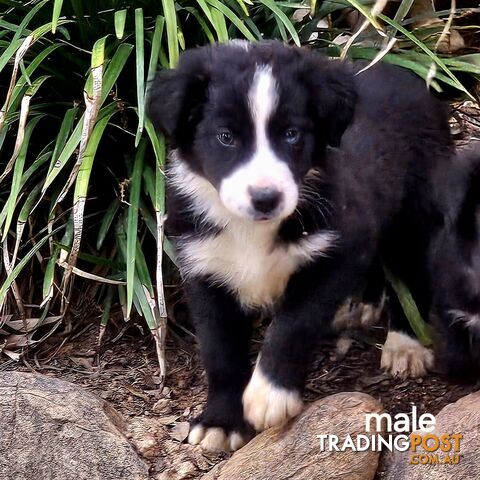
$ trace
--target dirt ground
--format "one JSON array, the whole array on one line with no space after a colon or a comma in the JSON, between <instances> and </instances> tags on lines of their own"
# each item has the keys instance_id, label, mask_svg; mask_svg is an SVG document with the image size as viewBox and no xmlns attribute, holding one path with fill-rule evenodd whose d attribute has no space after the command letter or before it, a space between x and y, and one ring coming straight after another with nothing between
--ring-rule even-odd
<instances>
[{"instance_id":1,"label":"dirt ground","mask_svg":"<svg viewBox=\"0 0 480 480\"><path fill-rule=\"evenodd\" d=\"M133 324L127 328L111 328L104 339L102 347L98 349L98 323L94 320L68 335L68 341L61 342L63 337L53 337L39 349L31 351L22 362L4 361L0 366L0 370L34 371L75 383L113 404L130 421L133 439L140 451L150 463L152 478L163 479L197 479L228 455L207 455L184 442L188 432L188 424L200 411L207 395L203 369L197 355L194 338L174 326L167 343L168 377L162 393L158 388L160 381L154 345L141 323ZM367 333L364 338L355 339L350 349L342 359L335 356L335 343L327 343L318 352L308 380L304 399L308 402L339 392L359 391L368 393L382 402L386 410L394 413L411 411L411 406L416 405L419 411L436 414L442 407L475 390L479 386L450 384L437 373L431 373L425 379L409 380L394 379L380 369L380 350ZM384 327L376 327L375 338L385 336Z\"/></svg>"}]
</instances>

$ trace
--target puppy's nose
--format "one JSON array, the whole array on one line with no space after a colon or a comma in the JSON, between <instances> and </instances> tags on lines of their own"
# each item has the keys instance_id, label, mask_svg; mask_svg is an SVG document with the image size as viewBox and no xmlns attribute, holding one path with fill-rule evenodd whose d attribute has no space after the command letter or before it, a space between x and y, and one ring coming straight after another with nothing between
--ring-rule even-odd
<instances>
[{"instance_id":1,"label":"puppy's nose","mask_svg":"<svg viewBox=\"0 0 480 480\"><path fill-rule=\"evenodd\" d=\"M282 199L283 194L275 188L271 187L257 188L259 187L249 187L248 191L250 195L252 204L255 210L262 213L266 214L270 213L276 209Z\"/></svg>"}]
</instances>

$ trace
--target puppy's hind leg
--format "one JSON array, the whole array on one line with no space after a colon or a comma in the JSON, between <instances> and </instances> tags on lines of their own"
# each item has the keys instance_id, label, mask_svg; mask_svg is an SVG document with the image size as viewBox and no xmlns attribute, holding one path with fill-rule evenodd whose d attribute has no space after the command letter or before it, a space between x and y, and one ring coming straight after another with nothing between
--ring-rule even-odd
<instances>
[{"instance_id":1,"label":"puppy's hind leg","mask_svg":"<svg viewBox=\"0 0 480 480\"><path fill-rule=\"evenodd\" d=\"M333 323L333 329L340 334L337 341L335 351L332 356L332 360L340 361L346 356L353 342L352 334L356 332L366 330L371 327L379 325L384 309L386 297L385 290L385 283L383 267L380 261L377 260L373 262L369 272L366 286L362 293L356 297L348 298L344 304L337 310Z\"/></svg>"},{"instance_id":2,"label":"puppy's hind leg","mask_svg":"<svg viewBox=\"0 0 480 480\"><path fill-rule=\"evenodd\" d=\"M395 293L389 291L388 309L390 316L390 325L386 340L382 348L381 363L381 367L395 377L406 378L416 378L425 376L428 370L432 368L434 364L434 356L432 350L424 346L419 342L409 324L408 320L403 312Z\"/></svg>"},{"instance_id":3,"label":"puppy's hind leg","mask_svg":"<svg viewBox=\"0 0 480 480\"><path fill-rule=\"evenodd\" d=\"M436 333L435 352L439 369L448 376L450 380L460 383L475 383L480 377L480 333L477 325L469 323L470 317L461 310L446 307L439 302L433 309L432 318ZM480 312L475 317L480 318Z\"/></svg>"}]
</instances>

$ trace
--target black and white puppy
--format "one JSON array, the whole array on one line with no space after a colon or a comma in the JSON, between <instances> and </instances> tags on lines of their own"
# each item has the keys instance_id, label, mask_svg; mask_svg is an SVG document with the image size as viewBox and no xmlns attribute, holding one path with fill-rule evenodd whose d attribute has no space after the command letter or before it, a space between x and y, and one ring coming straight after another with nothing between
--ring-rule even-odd
<instances>
[{"instance_id":1,"label":"black and white puppy","mask_svg":"<svg viewBox=\"0 0 480 480\"><path fill-rule=\"evenodd\" d=\"M450 169L440 172L436 183L439 193L439 198L443 201L446 220L444 227L440 230L432 242L430 252L430 268L432 289L434 293L432 310L433 322L438 333L438 347L437 356L440 364L451 377L475 380L480 377L480 143L474 147L459 153Z\"/></svg>"},{"instance_id":2,"label":"black and white puppy","mask_svg":"<svg viewBox=\"0 0 480 480\"><path fill-rule=\"evenodd\" d=\"M434 171L449 162L451 143L445 109L428 92L423 82L407 71L381 64L355 76L358 67L328 59L314 52L273 42L234 42L186 51L175 70L160 72L150 89L149 114L156 126L170 137L172 149L168 179L168 232L175 242L191 313L194 319L209 386L206 406L188 440L207 449L237 449L246 442L250 424L258 431L281 423L300 412L307 367L314 345L332 323L337 308L349 297L362 291L372 267L382 257L394 273L419 280L412 272L424 259L427 240L436 220L430 181ZM431 362L430 353L410 337L399 333L390 341L389 360L392 370L396 363L418 358L423 368ZM248 356L252 318L266 310L273 316L252 375Z\"/></svg>"}]
</instances>

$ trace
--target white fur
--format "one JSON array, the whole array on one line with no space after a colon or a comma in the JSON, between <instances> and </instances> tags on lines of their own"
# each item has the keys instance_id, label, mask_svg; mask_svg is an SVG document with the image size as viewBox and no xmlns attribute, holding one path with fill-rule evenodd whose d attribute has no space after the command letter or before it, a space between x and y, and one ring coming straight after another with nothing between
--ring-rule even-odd
<instances>
[{"instance_id":1,"label":"white fur","mask_svg":"<svg viewBox=\"0 0 480 480\"><path fill-rule=\"evenodd\" d=\"M453 323L462 322L469 328L475 331L480 331L480 314L473 314L466 312L458 310L450 310L449 312L453 319Z\"/></svg>"},{"instance_id":2,"label":"white fur","mask_svg":"<svg viewBox=\"0 0 480 480\"><path fill-rule=\"evenodd\" d=\"M332 355L332 359L336 361L342 360L346 355L350 349L353 343L353 339L349 337L345 334L341 334L336 341L335 350Z\"/></svg>"},{"instance_id":3,"label":"white fur","mask_svg":"<svg viewBox=\"0 0 480 480\"><path fill-rule=\"evenodd\" d=\"M257 431L261 431L267 428L283 424L293 417L297 415L302 411L303 403L299 392L287 389L273 385L266 377L257 363L251 379L244 392L243 396L244 418L252 424Z\"/></svg>"},{"instance_id":4,"label":"white fur","mask_svg":"<svg viewBox=\"0 0 480 480\"><path fill-rule=\"evenodd\" d=\"M211 275L217 284L224 285L236 294L243 306L269 307L282 295L290 277L300 266L305 264L315 257L324 254L331 245L334 235L330 232L320 233L304 237L296 244L284 245L274 245L274 238L278 225L258 225L247 221L237 222L229 224L216 236L188 240L180 244L179 257L184 277Z\"/></svg>"},{"instance_id":5,"label":"white fur","mask_svg":"<svg viewBox=\"0 0 480 480\"><path fill-rule=\"evenodd\" d=\"M399 332L389 331L387 337L386 341L382 349L381 366L383 368L394 376L405 378L409 377L414 378L420 377L425 375L427 371L433 367L434 359L432 351L422 345L415 339L405 334Z\"/></svg>"},{"instance_id":6,"label":"white fur","mask_svg":"<svg viewBox=\"0 0 480 480\"><path fill-rule=\"evenodd\" d=\"M242 39L234 39L227 42L231 45L242 48L246 51L249 51L250 49L251 44L249 41Z\"/></svg>"},{"instance_id":7,"label":"white fur","mask_svg":"<svg viewBox=\"0 0 480 480\"><path fill-rule=\"evenodd\" d=\"M275 213L277 218L284 218L290 215L295 210L298 200L298 189L290 169L276 154L271 147L267 133L268 122L278 103L277 85L270 66L259 66L256 70L251 88L248 94L248 102L254 125L255 143L255 151L250 159L234 170L232 174L222 180L219 190L221 200L227 208L240 217L251 217L254 213L249 192L249 188L269 188L277 190L283 194L283 200Z\"/></svg>"},{"instance_id":8,"label":"white fur","mask_svg":"<svg viewBox=\"0 0 480 480\"><path fill-rule=\"evenodd\" d=\"M378 324L382 315L385 301L385 294L383 294L381 300L378 305L375 305L361 302L357 302L350 298L348 298L345 302L337 311L334 318L333 326L337 331L355 328L364 328Z\"/></svg>"},{"instance_id":9,"label":"white fur","mask_svg":"<svg viewBox=\"0 0 480 480\"><path fill-rule=\"evenodd\" d=\"M218 427L205 428L202 424L198 424L193 427L188 436L188 442L193 445L200 445L204 450L211 451L233 451L237 450L246 444L246 440L239 432L231 432L228 436L223 429Z\"/></svg>"},{"instance_id":10,"label":"white fur","mask_svg":"<svg viewBox=\"0 0 480 480\"><path fill-rule=\"evenodd\" d=\"M269 307L281 296L291 275L299 268L319 256L325 255L332 246L336 236L333 232L329 231L303 236L298 242L285 245L275 243L279 225L279 221L257 222L235 216L224 206L216 190L206 179L195 174L178 158L173 157L170 173L170 180L178 189L191 198L193 211L204 215L205 219L221 228L221 232L215 236L183 238L177 241L179 260L183 277L211 275L217 284L225 285L238 296L239 300L244 306Z\"/></svg>"},{"instance_id":11,"label":"white fur","mask_svg":"<svg viewBox=\"0 0 480 480\"><path fill-rule=\"evenodd\" d=\"M169 183L178 189L184 195L191 200L190 207L193 213L199 215L203 215L208 222L219 227L223 227L234 219L232 212L227 209L220 199L218 192L212 184L205 178L193 172L180 157L177 151L172 151L170 158L170 167L167 174Z\"/></svg>"}]
</instances>

